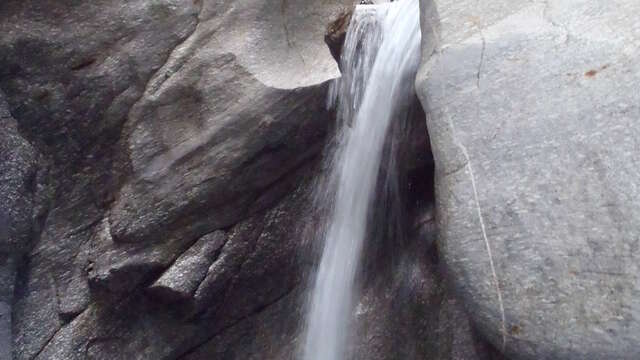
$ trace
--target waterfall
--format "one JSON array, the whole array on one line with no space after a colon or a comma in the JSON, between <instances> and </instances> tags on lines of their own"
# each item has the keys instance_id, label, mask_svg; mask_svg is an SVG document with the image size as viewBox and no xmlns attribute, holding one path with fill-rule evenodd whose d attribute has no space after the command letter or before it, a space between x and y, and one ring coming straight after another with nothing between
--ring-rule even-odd
<instances>
[{"instance_id":1,"label":"waterfall","mask_svg":"<svg viewBox=\"0 0 640 360\"><path fill-rule=\"evenodd\" d=\"M353 312L356 278L376 194L376 188L385 141L393 119L404 118L414 94L414 79L420 56L419 0L401 0L391 3L358 6L352 17L341 58L342 78L331 86L328 103L337 106L338 128L336 147L330 160L331 170L328 181L318 191L317 199L330 209L326 223L322 230L323 250L311 294L306 323L303 356L305 360L341 360L347 356L347 341Z\"/></svg>"}]
</instances>

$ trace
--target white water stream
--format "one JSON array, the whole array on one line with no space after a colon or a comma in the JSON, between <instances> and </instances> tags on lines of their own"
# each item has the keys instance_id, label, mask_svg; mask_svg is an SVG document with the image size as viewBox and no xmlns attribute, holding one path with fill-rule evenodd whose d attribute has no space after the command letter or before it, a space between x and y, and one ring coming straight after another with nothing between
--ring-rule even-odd
<instances>
[{"instance_id":1,"label":"white water stream","mask_svg":"<svg viewBox=\"0 0 640 360\"><path fill-rule=\"evenodd\" d=\"M402 111L406 111L406 105L414 94L414 79L420 56L419 0L401 0L392 3L358 6L352 18L346 39L341 60L342 78L333 86L329 96L331 105L337 101L339 123L337 146L331 164L331 175L326 185L332 189L319 189L320 200L331 206L329 217L323 229L324 246L312 291L307 315L303 354L304 360L341 360L346 357L350 326L353 316L355 284L372 205L376 196L375 192L385 140L392 121Z\"/></svg>"}]
</instances>

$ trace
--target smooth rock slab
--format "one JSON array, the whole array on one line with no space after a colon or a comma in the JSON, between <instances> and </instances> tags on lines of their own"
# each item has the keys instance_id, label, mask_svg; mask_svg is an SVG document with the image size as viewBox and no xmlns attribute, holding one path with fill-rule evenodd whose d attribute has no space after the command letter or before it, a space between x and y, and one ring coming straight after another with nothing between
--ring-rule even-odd
<instances>
[{"instance_id":1,"label":"smooth rock slab","mask_svg":"<svg viewBox=\"0 0 640 360\"><path fill-rule=\"evenodd\" d=\"M513 359L637 359L640 352L640 283L638 279L640 259L640 173L638 166L640 143L640 94L637 89L640 82L640 24L637 20L640 1L499 1L495 2L423 0L424 61L417 79L418 92L427 111L427 122L436 164L436 190L440 248L455 286L483 334Z\"/></svg>"}]
</instances>

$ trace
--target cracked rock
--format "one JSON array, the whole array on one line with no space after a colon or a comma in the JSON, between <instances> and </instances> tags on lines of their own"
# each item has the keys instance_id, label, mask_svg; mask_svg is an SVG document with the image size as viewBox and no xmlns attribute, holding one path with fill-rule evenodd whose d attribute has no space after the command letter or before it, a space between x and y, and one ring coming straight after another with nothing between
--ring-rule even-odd
<instances>
[{"instance_id":1,"label":"cracked rock","mask_svg":"<svg viewBox=\"0 0 640 360\"><path fill-rule=\"evenodd\" d=\"M640 351L640 283L636 282L640 257L637 235L640 231L639 174L637 167L638 134L640 66L638 61L640 38L636 18L640 5L637 1L559 1L535 2L516 0L494 2L423 0L423 63L417 77L417 90L428 114L427 122L435 163L438 245L448 274L456 291L483 336L512 359L634 359Z\"/></svg>"},{"instance_id":2,"label":"cracked rock","mask_svg":"<svg viewBox=\"0 0 640 360\"><path fill-rule=\"evenodd\" d=\"M157 280L148 288L149 292L167 302L172 302L180 300L186 300L191 298L206 275L210 265L214 262L226 240L225 232L217 231L202 237L183 254L179 257L171 267Z\"/></svg>"}]
</instances>

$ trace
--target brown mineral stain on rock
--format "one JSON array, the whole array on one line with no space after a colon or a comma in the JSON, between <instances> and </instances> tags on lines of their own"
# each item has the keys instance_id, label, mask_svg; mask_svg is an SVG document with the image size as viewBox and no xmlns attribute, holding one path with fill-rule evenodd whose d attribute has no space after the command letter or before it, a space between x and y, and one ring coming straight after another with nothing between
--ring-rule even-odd
<instances>
[{"instance_id":1,"label":"brown mineral stain on rock","mask_svg":"<svg viewBox=\"0 0 640 360\"><path fill-rule=\"evenodd\" d=\"M521 334L522 329L521 328L519 325L512 325L509 330L509 334L513 336L517 336L517 335Z\"/></svg>"},{"instance_id":2,"label":"brown mineral stain on rock","mask_svg":"<svg viewBox=\"0 0 640 360\"><path fill-rule=\"evenodd\" d=\"M592 69L592 70L587 71L585 74L585 76L590 77L594 77L597 73L597 71Z\"/></svg>"},{"instance_id":3,"label":"brown mineral stain on rock","mask_svg":"<svg viewBox=\"0 0 640 360\"><path fill-rule=\"evenodd\" d=\"M609 64L606 64L604 65L598 69L593 69L586 72L585 75L587 77L591 77L591 78L598 74L598 72L607 69L609 66Z\"/></svg>"},{"instance_id":4,"label":"brown mineral stain on rock","mask_svg":"<svg viewBox=\"0 0 640 360\"><path fill-rule=\"evenodd\" d=\"M343 45L346 37L346 32L350 22L352 14L352 10L348 10L350 11L345 11L340 14L337 19L328 24L325 36L325 42L329 47L331 53L335 60L339 63Z\"/></svg>"}]
</instances>

